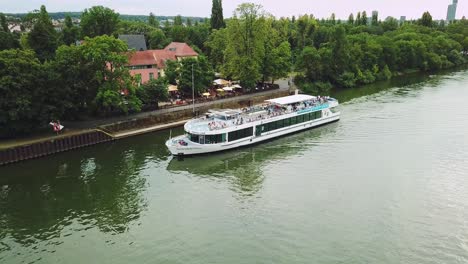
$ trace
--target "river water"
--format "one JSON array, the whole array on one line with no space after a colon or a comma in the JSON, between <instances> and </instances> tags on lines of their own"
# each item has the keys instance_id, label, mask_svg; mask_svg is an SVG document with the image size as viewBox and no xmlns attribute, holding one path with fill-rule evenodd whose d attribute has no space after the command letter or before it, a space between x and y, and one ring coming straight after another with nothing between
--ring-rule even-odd
<instances>
[{"instance_id":1,"label":"river water","mask_svg":"<svg viewBox=\"0 0 468 264\"><path fill-rule=\"evenodd\" d=\"M342 103L342 117L339 122L251 147L208 156L188 158L182 161L171 158L163 143L169 136L168 130L21 163L0 167L0 263L419 263L468 263L468 71L464 69L439 75L425 76L417 75L334 93ZM182 129L175 129L172 134L182 133Z\"/></svg>"}]
</instances>

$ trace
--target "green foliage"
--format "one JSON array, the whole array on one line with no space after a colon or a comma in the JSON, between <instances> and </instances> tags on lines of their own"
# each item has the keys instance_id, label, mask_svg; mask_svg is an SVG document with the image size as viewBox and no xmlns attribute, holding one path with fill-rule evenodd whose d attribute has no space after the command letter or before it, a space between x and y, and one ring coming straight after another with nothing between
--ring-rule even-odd
<instances>
[{"instance_id":1,"label":"green foliage","mask_svg":"<svg viewBox=\"0 0 468 264\"><path fill-rule=\"evenodd\" d=\"M0 30L0 50L13 49L18 48L20 47L19 38L18 34L7 32Z\"/></svg>"},{"instance_id":2,"label":"green foliage","mask_svg":"<svg viewBox=\"0 0 468 264\"><path fill-rule=\"evenodd\" d=\"M318 26L318 22L312 17L305 15L300 17L299 17L297 21L297 41L298 47L303 48L306 46L311 45L313 44L313 40L311 37L314 33Z\"/></svg>"},{"instance_id":3,"label":"green foliage","mask_svg":"<svg viewBox=\"0 0 468 264\"><path fill-rule=\"evenodd\" d=\"M218 30L213 30L208 39L204 44L206 48L208 57L210 62L213 66L215 70L219 72L222 68L225 62L225 52L227 45L227 29L220 29Z\"/></svg>"},{"instance_id":4,"label":"green foliage","mask_svg":"<svg viewBox=\"0 0 468 264\"><path fill-rule=\"evenodd\" d=\"M149 25L156 28L159 28L159 22L156 18L154 14L152 12L149 14L148 23Z\"/></svg>"},{"instance_id":5,"label":"green foliage","mask_svg":"<svg viewBox=\"0 0 468 264\"><path fill-rule=\"evenodd\" d=\"M95 74L94 79L98 84L97 93L94 102L99 113L109 114L115 112L121 112L138 111L141 106L141 101L136 97L135 90L132 79L127 69L124 66L128 63L128 58L125 54L128 48L126 44L122 41L105 35L93 38L85 38L84 44L80 46L82 54L87 61L92 61L95 68ZM124 92L128 95L123 96Z\"/></svg>"},{"instance_id":6,"label":"green foliage","mask_svg":"<svg viewBox=\"0 0 468 264\"><path fill-rule=\"evenodd\" d=\"M58 46L58 37L56 32L53 26L50 18L46 10L45 6L41 6L40 11L37 15L37 18L34 23L32 29L27 38L29 47L33 49L36 53L38 57L41 61L49 60L53 58L55 51Z\"/></svg>"},{"instance_id":7,"label":"green foliage","mask_svg":"<svg viewBox=\"0 0 468 264\"><path fill-rule=\"evenodd\" d=\"M251 88L255 87L256 82L261 78L260 69L260 65L262 61L265 36L263 22L264 20L259 19L261 7L253 4L242 4L235 10L235 16L229 22L227 26L227 46L225 52L225 57L226 63L223 70L226 76L231 76L236 79L239 79L244 87ZM238 66L243 64L243 68Z\"/></svg>"},{"instance_id":8,"label":"green foliage","mask_svg":"<svg viewBox=\"0 0 468 264\"><path fill-rule=\"evenodd\" d=\"M148 40L149 48L152 49L162 49L170 43L168 39L162 30L158 29L157 29L155 30L154 30L149 33Z\"/></svg>"},{"instance_id":9,"label":"green foliage","mask_svg":"<svg viewBox=\"0 0 468 264\"><path fill-rule=\"evenodd\" d=\"M378 73L377 78L379 80L388 80L392 77L392 73L389 68L388 65L385 65L383 69Z\"/></svg>"},{"instance_id":10,"label":"green foliage","mask_svg":"<svg viewBox=\"0 0 468 264\"><path fill-rule=\"evenodd\" d=\"M421 25L427 27L432 27L433 25L432 17L429 12L427 12L427 11L423 13L422 18L417 22Z\"/></svg>"},{"instance_id":11,"label":"green foliage","mask_svg":"<svg viewBox=\"0 0 468 264\"><path fill-rule=\"evenodd\" d=\"M377 26L379 22L378 21L378 15L373 13L372 16L371 22L372 26Z\"/></svg>"},{"instance_id":12,"label":"green foliage","mask_svg":"<svg viewBox=\"0 0 468 264\"><path fill-rule=\"evenodd\" d=\"M174 26L181 26L183 25L183 21L181 16L179 15L177 15L174 19Z\"/></svg>"},{"instance_id":13,"label":"green foliage","mask_svg":"<svg viewBox=\"0 0 468 264\"><path fill-rule=\"evenodd\" d=\"M180 66L178 61L174 61L168 60L167 62L166 60L165 76L170 84L176 85L179 77L179 74L178 69Z\"/></svg>"},{"instance_id":14,"label":"green foliage","mask_svg":"<svg viewBox=\"0 0 468 264\"><path fill-rule=\"evenodd\" d=\"M205 91L211 84L214 78L214 73L211 66L205 56L199 56L198 59L192 58L183 59L180 63L177 70L179 78L178 83L179 90L187 96L192 96L192 72L195 91L195 95L199 95Z\"/></svg>"},{"instance_id":15,"label":"green foliage","mask_svg":"<svg viewBox=\"0 0 468 264\"><path fill-rule=\"evenodd\" d=\"M100 65L95 64L93 60L89 60L84 57L82 46L70 46L62 45L57 49L55 59L50 64L50 70L56 74L54 80L55 86L64 91L64 95L62 95L62 100L70 103L64 111L62 118L74 119L78 118L80 114L88 112L88 108L92 108L96 109L94 102L100 82L95 77L96 71L100 70Z\"/></svg>"},{"instance_id":16,"label":"green foliage","mask_svg":"<svg viewBox=\"0 0 468 264\"><path fill-rule=\"evenodd\" d=\"M186 33L186 42L194 48L197 48L203 51L207 51L205 49L205 43L209 38L211 31L210 32L210 27L207 23L202 23L195 26L188 27Z\"/></svg>"},{"instance_id":17,"label":"green foliage","mask_svg":"<svg viewBox=\"0 0 468 264\"><path fill-rule=\"evenodd\" d=\"M388 18L381 24L383 29L385 32L389 31L393 31L397 29L399 24L398 20L392 17L391 17L389 18Z\"/></svg>"},{"instance_id":18,"label":"green foliage","mask_svg":"<svg viewBox=\"0 0 468 264\"><path fill-rule=\"evenodd\" d=\"M29 131L47 124L53 118L77 119L86 114L101 115L139 111L142 104L153 105L166 98L167 83L178 84L182 92L191 98L192 88L192 64L193 68L196 94L204 92L213 79L213 67L228 78L241 81L242 86L248 89L256 86L258 82L274 81L288 75L293 64L297 73L296 84L306 92L326 95L331 87L351 87L380 80L386 80L403 72L437 70L468 63L468 21L462 18L447 25L434 23L429 13L424 13L421 19L400 26L396 19L388 18L380 23L375 15L368 26L366 12L349 15L348 23L341 25L333 16L327 20L316 20L312 15L277 19L264 12L261 6L247 3L239 6L225 28L222 18L221 1L215 0L211 20L176 16L174 25L165 24L160 30L156 16L120 16L110 9L100 6L91 8L81 13L71 13L69 18L60 12L53 18L65 18L65 25L61 33L56 33L45 7L22 16L23 27L33 29L29 34L9 33L5 17L0 14L0 50L20 48L25 49L0 51L0 107L0 132L2 136ZM171 41L187 42L200 54L207 54L196 60L166 61L165 76L135 89L136 80L130 76L126 65L128 56L126 44L111 37L118 34L144 34L150 49L162 49ZM92 38L86 38L82 46L69 45L81 38L79 28L74 26L70 18L81 16L82 36L99 36ZM66 44L57 48L59 40ZM158 17L164 19L173 17Z\"/></svg>"},{"instance_id":19,"label":"green foliage","mask_svg":"<svg viewBox=\"0 0 468 264\"><path fill-rule=\"evenodd\" d=\"M212 3L212 10L210 22L212 30L213 29L217 29L217 30L225 27L225 24L223 16L222 0L213 0Z\"/></svg>"},{"instance_id":20,"label":"green foliage","mask_svg":"<svg viewBox=\"0 0 468 264\"><path fill-rule=\"evenodd\" d=\"M146 105L154 105L158 108L158 102L164 101L168 101L168 83L165 78L161 77L161 78L151 80L140 87L136 90L138 98Z\"/></svg>"},{"instance_id":21,"label":"green foliage","mask_svg":"<svg viewBox=\"0 0 468 264\"><path fill-rule=\"evenodd\" d=\"M351 13L348 18L348 24L353 25L354 23L354 17L353 13Z\"/></svg>"},{"instance_id":22,"label":"green foliage","mask_svg":"<svg viewBox=\"0 0 468 264\"><path fill-rule=\"evenodd\" d=\"M367 25L368 23L366 11L363 11L361 14L360 25Z\"/></svg>"},{"instance_id":23,"label":"green foliage","mask_svg":"<svg viewBox=\"0 0 468 264\"><path fill-rule=\"evenodd\" d=\"M170 37L173 41L180 42L185 42L187 37L187 28L182 25L175 25L171 27L169 33L170 33Z\"/></svg>"},{"instance_id":24,"label":"green foliage","mask_svg":"<svg viewBox=\"0 0 468 264\"><path fill-rule=\"evenodd\" d=\"M79 28L73 25L72 20L70 16L66 16L65 21L65 26L62 31L62 40L66 45L70 45L75 43L78 40L79 36Z\"/></svg>"},{"instance_id":25,"label":"green foliage","mask_svg":"<svg viewBox=\"0 0 468 264\"><path fill-rule=\"evenodd\" d=\"M2 13L0 13L0 31L7 32L9 32L7 20L6 21L6 16Z\"/></svg>"},{"instance_id":26,"label":"green foliage","mask_svg":"<svg viewBox=\"0 0 468 264\"><path fill-rule=\"evenodd\" d=\"M94 6L89 9L85 9L81 16L81 21L80 25L82 30L82 35L86 37L94 37L104 35L111 35L117 30L117 26L119 22L119 14L114 12L112 9L106 7L100 6Z\"/></svg>"},{"instance_id":27,"label":"green foliage","mask_svg":"<svg viewBox=\"0 0 468 264\"><path fill-rule=\"evenodd\" d=\"M225 76L229 76L235 79L240 80L242 85L248 89L255 87L256 83L263 77L264 80L268 78L276 78L274 72L284 71L284 69L273 69L273 67L282 67L275 65L264 65L265 62L277 60L273 57L283 57L279 60L286 61L290 56L290 52L283 52L287 46L282 46L281 50L273 50L277 47L284 41L278 31L272 26L274 19L270 17L266 17L261 6L247 3L248 4L241 4L236 10L233 18L229 21L226 32L227 36L227 42L226 49L224 53L225 64L223 68L223 72Z\"/></svg>"},{"instance_id":28,"label":"green foliage","mask_svg":"<svg viewBox=\"0 0 468 264\"><path fill-rule=\"evenodd\" d=\"M48 102L48 97L53 95L53 90L48 84L47 72L44 67L36 57L34 52L30 50L11 49L9 50L0 51L0 92L2 95L0 98L0 137L8 137L26 133L33 129L45 126L54 114L56 106L52 105Z\"/></svg>"}]
</instances>

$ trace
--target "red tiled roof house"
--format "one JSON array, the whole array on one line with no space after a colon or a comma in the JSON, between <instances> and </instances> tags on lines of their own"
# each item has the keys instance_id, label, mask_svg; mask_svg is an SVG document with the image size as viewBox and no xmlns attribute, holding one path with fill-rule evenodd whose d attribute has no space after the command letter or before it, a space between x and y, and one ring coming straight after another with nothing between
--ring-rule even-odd
<instances>
[{"instance_id":1,"label":"red tiled roof house","mask_svg":"<svg viewBox=\"0 0 468 264\"><path fill-rule=\"evenodd\" d=\"M197 58L198 55L188 44L184 43L172 42L167 47L162 50L154 50L138 51L134 52L130 58L127 66L132 76L139 76L140 82L145 83L152 79L156 79L161 76L164 76L164 68L165 70L167 60L181 60L185 58Z\"/></svg>"}]
</instances>

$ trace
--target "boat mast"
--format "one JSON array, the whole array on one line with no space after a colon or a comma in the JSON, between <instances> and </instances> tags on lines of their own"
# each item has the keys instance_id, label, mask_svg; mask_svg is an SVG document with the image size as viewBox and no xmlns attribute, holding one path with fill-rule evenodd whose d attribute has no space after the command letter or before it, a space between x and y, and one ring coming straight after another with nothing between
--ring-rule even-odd
<instances>
[{"instance_id":1,"label":"boat mast","mask_svg":"<svg viewBox=\"0 0 468 264\"><path fill-rule=\"evenodd\" d=\"M193 67L194 65L192 62L192 106L193 116L195 113L195 108L194 93L194 71Z\"/></svg>"}]
</instances>

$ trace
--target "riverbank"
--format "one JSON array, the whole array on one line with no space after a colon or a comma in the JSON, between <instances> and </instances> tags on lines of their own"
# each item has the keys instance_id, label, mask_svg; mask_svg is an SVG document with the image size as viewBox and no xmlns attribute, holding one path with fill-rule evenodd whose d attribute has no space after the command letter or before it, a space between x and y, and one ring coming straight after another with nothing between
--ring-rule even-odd
<instances>
[{"instance_id":1,"label":"riverbank","mask_svg":"<svg viewBox=\"0 0 468 264\"><path fill-rule=\"evenodd\" d=\"M38 135L34 137L19 139L6 140L0 142L0 165L3 165L20 161L93 145L166 129L181 126L194 115L192 104L184 106L148 112L126 117L120 117L112 119L95 120L86 122L65 124L69 128L63 133L59 135ZM279 89L262 92L195 104L195 113L201 114L213 108L223 109L226 108L239 108L261 103L266 100L283 96L288 95L290 91L287 81L282 82Z\"/></svg>"}]
</instances>

